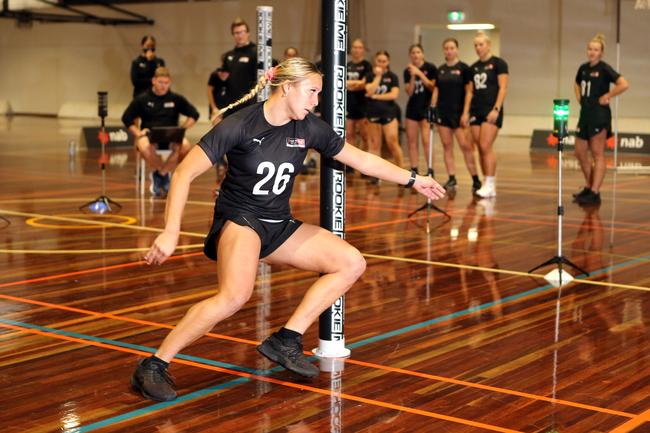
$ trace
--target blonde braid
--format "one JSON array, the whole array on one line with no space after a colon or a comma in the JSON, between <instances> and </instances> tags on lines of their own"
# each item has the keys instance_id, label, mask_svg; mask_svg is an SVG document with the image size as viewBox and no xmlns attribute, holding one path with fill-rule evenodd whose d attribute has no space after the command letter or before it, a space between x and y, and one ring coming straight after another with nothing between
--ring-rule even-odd
<instances>
[{"instance_id":1,"label":"blonde braid","mask_svg":"<svg viewBox=\"0 0 650 433\"><path fill-rule=\"evenodd\" d=\"M246 94L238 100L232 103L218 111L217 116L221 116L228 111L237 106L252 99L254 97L268 84L268 80L266 76L267 75L263 75L252 89Z\"/></svg>"},{"instance_id":2,"label":"blonde braid","mask_svg":"<svg viewBox=\"0 0 650 433\"><path fill-rule=\"evenodd\" d=\"M278 65L269 69L262 75L257 83L248 93L238 100L218 111L217 116L221 116L226 112L239 105L250 100L258 94L267 84L274 88L278 88L284 83L289 83L291 84L299 82L305 79L311 74L321 74L317 67L306 59L298 57L294 57L285 60Z\"/></svg>"}]
</instances>

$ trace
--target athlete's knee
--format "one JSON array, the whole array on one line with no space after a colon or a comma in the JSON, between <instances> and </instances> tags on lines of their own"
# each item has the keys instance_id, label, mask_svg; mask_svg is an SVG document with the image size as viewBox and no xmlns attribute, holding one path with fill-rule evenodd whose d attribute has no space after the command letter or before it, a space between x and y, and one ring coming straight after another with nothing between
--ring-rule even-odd
<instances>
[{"instance_id":1,"label":"athlete's knee","mask_svg":"<svg viewBox=\"0 0 650 433\"><path fill-rule=\"evenodd\" d=\"M229 315L233 314L243 307L243 306L250 298L253 291L244 289L240 290L221 288L219 293L211 298L209 299L215 306L219 304L228 311Z\"/></svg>"},{"instance_id":2,"label":"athlete's knee","mask_svg":"<svg viewBox=\"0 0 650 433\"><path fill-rule=\"evenodd\" d=\"M366 260L357 248L349 247L345 252L342 258L341 263L342 271L347 277L352 282L356 281L365 271L366 267Z\"/></svg>"}]
</instances>

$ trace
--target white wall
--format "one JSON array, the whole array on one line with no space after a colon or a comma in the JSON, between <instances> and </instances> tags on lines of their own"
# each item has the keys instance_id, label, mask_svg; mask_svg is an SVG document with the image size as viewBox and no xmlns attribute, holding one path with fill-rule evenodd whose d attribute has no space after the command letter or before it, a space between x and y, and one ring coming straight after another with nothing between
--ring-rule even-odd
<instances>
[{"instance_id":1,"label":"white wall","mask_svg":"<svg viewBox=\"0 0 650 433\"><path fill-rule=\"evenodd\" d=\"M57 113L66 102L85 102L88 107L94 107L97 90L109 90L110 116L118 116L131 97L129 74L130 61L139 53L139 41L142 35L152 32L158 39L158 54L165 59L172 70L175 90L185 95L205 113L207 102L205 94L208 75L219 63L220 54L233 47L228 24L239 15L254 26L256 5L262 3L274 6L274 55L279 58L285 46L294 45L306 56L313 57L318 53L320 4L319 0L239 0L223 0L212 2L169 3L129 5L128 9L155 19L155 26L117 27L77 24L34 24L31 29L18 29L12 20L0 20L0 99L8 101L14 112ZM392 68L400 74L408 61L407 48L413 42L415 25L420 24L446 25L447 10L458 9L465 11L466 22L492 22L500 28L500 54L510 64L510 82L506 105L507 115L544 116L549 113L551 98L571 95L573 111L577 111L573 97L572 84L578 65L586 59L585 49L587 41L597 32L603 32L607 38L606 60L615 66L615 0L350 0L350 37L363 36L371 52L384 48L392 54ZM631 83L631 89L621 98L621 117L648 118L650 95L650 11L633 11L634 0L622 0L622 30L621 71ZM440 47L425 47L426 50L436 50ZM469 63L475 59L463 59Z\"/></svg>"},{"instance_id":2,"label":"white wall","mask_svg":"<svg viewBox=\"0 0 650 433\"><path fill-rule=\"evenodd\" d=\"M586 60L586 43L598 32L604 33L608 41L605 60L615 67L616 61L615 34L616 0L449 0L400 2L393 0L361 0L364 4L361 19L368 30L365 36L370 53L384 48L391 54L393 68L401 73L408 60L407 46L414 41L414 25L419 24L443 25L447 23L447 12L451 10L464 10L467 22L486 22L494 24L500 29L500 55L509 63L510 79L505 113L521 115L544 115L549 113L551 98L571 95L573 108L577 112L572 85L578 66ZM621 64L620 70L631 84L631 90L621 99L621 117L650 117L650 34L647 30L650 26L650 11L634 11L634 0L622 0ZM440 50L440 46L424 47L426 52ZM465 58L464 62L471 64L476 58ZM351 29L353 36L359 36Z\"/></svg>"},{"instance_id":3,"label":"white wall","mask_svg":"<svg viewBox=\"0 0 650 433\"><path fill-rule=\"evenodd\" d=\"M146 34L153 34L157 40L157 54L165 60L173 75L173 88L190 99L204 114L207 110L207 82L210 72L220 65L220 54L234 47L229 24L237 17L241 17L251 25L251 35L255 42L256 0L191 3L168 3L128 5L128 10L148 16L156 21L155 26L103 26L87 24L46 24L36 23L29 29L17 28L12 20L0 20L0 99L8 99L14 112L56 114L64 103L74 101L76 106L86 107L76 102L84 102L95 112L97 90L109 91L109 115L118 118L133 94L129 74L131 61L140 53L140 38ZM275 7L274 32L275 55L280 56L285 46L294 45L303 53L313 56L317 41L317 26L320 10L311 7L315 2L308 0L276 0L269 3ZM86 9L106 14L101 9Z\"/></svg>"}]
</instances>

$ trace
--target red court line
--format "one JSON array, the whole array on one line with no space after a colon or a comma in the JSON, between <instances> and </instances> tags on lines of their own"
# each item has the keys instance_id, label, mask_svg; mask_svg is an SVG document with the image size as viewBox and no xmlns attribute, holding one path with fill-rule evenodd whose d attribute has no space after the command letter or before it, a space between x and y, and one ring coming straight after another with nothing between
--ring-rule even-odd
<instances>
[{"instance_id":1,"label":"red court line","mask_svg":"<svg viewBox=\"0 0 650 433\"><path fill-rule=\"evenodd\" d=\"M650 408L640 414L636 417L620 425L609 432L610 433L626 433L631 431L637 427L645 423L646 422L650 422Z\"/></svg>"},{"instance_id":2,"label":"red court line","mask_svg":"<svg viewBox=\"0 0 650 433\"><path fill-rule=\"evenodd\" d=\"M343 359L346 363L412 376L489 391L557 404L629 418L635 418L635 414L564 400L498 387L471 382L425 373L351 359ZM174 329L175 326L166 324L107 313L103 313L57 304L0 294L0 298L57 309L116 320L167 329ZM215 333L208 333L204 335L214 338L257 346L259 341L243 339ZM314 354L306 351L309 356Z\"/></svg>"},{"instance_id":3,"label":"red court line","mask_svg":"<svg viewBox=\"0 0 650 433\"><path fill-rule=\"evenodd\" d=\"M136 262L132 262L106 266L84 270L41 277L5 283L0 284L0 288L9 287L17 285L33 283L46 281L80 275L109 270L112 270L130 267L146 264L146 262L142 260ZM193 252L195 253L190 253L172 256L168 258L168 261L195 256L204 254L201 252Z\"/></svg>"},{"instance_id":4,"label":"red court line","mask_svg":"<svg viewBox=\"0 0 650 433\"><path fill-rule=\"evenodd\" d=\"M192 361L174 358L175 363L196 367L260 381L271 383L304 391L309 391L331 397L336 397L380 407L428 417L473 427L504 433L524 433L519 431L500 427L456 417L394 404L345 393L340 393L307 385L284 381L269 377L256 375ZM150 356L148 352L77 338L18 326L0 323L0 327L2 327L52 338L70 341L88 346L95 346L112 350L143 356Z\"/></svg>"},{"instance_id":5,"label":"red court line","mask_svg":"<svg viewBox=\"0 0 650 433\"><path fill-rule=\"evenodd\" d=\"M108 313L102 313L89 310L41 301L38 301L4 294L0 294L0 299L6 299L29 304L38 305L50 308L73 312L81 314L88 315L115 320L130 322L142 325L170 329L174 329L176 326L132 318L125 316L120 316ZM258 345L260 342L214 333L207 333L205 335L215 338L252 345ZM142 308L146 308L145 304Z\"/></svg>"}]
</instances>

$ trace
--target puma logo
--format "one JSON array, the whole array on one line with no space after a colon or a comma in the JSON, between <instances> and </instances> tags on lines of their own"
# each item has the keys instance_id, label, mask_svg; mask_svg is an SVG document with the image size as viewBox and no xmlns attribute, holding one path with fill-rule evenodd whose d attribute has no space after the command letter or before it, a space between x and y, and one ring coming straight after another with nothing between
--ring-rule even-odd
<instances>
[{"instance_id":1,"label":"puma logo","mask_svg":"<svg viewBox=\"0 0 650 433\"><path fill-rule=\"evenodd\" d=\"M263 137L260 139L253 138L253 142L259 144L257 145L261 145L263 141L266 138L264 137Z\"/></svg>"}]
</instances>

